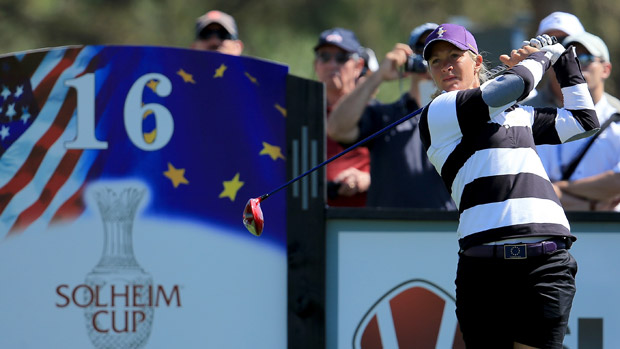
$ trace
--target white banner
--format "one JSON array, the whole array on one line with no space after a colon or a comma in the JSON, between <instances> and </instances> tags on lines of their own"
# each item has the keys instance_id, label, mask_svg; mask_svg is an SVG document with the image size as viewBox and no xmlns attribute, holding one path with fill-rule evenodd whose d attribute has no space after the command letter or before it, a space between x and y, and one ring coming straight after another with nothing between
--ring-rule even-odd
<instances>
[{"instance_id":1,"label":"white banner","mask_svg":"<svg viewBox=\"0 0 620 349\"><path fill-rule=\"evenodd\" d=\"M433 223L347 220L328 222L327 309L327 348L397 348L399 343L403 349L413 342L417 347L464 348L454 312L455 287L454 282L458 257L458 245L455 234L456 223L437 222ZM578 263L577 290L569 323L569 331L564 342L565 347L572 349L613 348L620 346L620 301L615 290L620 289L620 255L616 250L620 243L620 230L604 224L581 225L573 225L573 233L579 238L570 251Z\"/></svg>"}]
</instances>

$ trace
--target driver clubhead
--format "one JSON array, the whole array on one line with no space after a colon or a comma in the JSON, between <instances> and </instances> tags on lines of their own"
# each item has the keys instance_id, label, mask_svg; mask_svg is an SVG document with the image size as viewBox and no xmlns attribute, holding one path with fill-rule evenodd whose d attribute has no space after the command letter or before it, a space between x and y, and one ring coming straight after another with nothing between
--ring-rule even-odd
<instances>
[{"instance_id":1,"label":"driver clubhead","mask_svg":"<svg viewBox=\"0 0 620 349\"><path fill-rule=\"evenodd\" d=\"M264 221L262 211L260 207L260 198L255 198L253 199L249 199L245 207L243 214L243 222L245 226L249 232L256 236L260 236L262 233L264 225Z\"/></svg>"}]
</instances>

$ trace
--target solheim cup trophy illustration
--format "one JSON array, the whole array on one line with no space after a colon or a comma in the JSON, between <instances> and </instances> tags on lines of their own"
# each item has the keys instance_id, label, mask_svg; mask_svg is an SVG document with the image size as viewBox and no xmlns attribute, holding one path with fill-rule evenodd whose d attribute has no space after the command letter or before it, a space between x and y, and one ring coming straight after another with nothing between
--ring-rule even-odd
<instances>
[{"instance_id":1,"label":"solheim cup trophy illustration","mask_svg":"<svg viewBox=\"0 0 620 349\"><path fill-rule=\"evenodd\" d=\"M94 190L94 196L98 206L103 224L104 240L103 252L99 262L90 273L86 275L84 296L85 312L86 326L90 340L96 348L139 348L145 345L150 335L154 315L153 298L153 283L152 276L141 268L134 256L132 233L134 221L138 207L146 191L128 187L118 191L108 188Z\"/></svg>"}]
</instances>

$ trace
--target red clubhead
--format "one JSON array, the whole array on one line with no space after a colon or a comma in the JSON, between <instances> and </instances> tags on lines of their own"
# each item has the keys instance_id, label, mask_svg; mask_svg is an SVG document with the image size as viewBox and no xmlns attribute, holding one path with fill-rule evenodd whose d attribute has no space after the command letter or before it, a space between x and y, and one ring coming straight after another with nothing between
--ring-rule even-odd
<instances>
[{"instance_id":1,"label":"red clubhead","mask_svg":"<svg viewBox=\"0 0 620 349\"><path fill-rule=\"evenodd\" d=\"M260 207L260 198L249 199L246 205L243 214L243 222L245 226L252 234L259 237L262 233L264 225L264 221L262 211Z\"/></svg>"}]
</instances>

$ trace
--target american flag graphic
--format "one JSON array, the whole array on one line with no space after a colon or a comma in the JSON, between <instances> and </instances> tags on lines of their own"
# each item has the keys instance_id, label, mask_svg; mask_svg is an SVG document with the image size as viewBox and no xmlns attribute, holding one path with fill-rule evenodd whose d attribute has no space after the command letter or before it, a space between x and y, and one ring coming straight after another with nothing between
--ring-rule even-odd
<instances>
[{"instance_id":1,"label":"american flag graphic","mask_svg":"<svg viewBox=\"0 0 620 349\"><path fill-rule=\"evenodd\" d=\"M24 52L0 57L0 238L46 228L51 224L75 220L85 209L83 193L89 184L101 180L129 179L144 182L150 189L153 199L145 214L212 222L237 228L246 235L241 220L241 213L248 198L257 196L285 182L285 86L288 67L247 57L236 57L210 52L158 47L108 46L76 46ZM268 239L283 246L285 239L285 194L270 200L271 220L265 224L270 232ZM76 114L90 107L92 111L95 138L102 146L94 148L73 148L68 146L83 129L84 119ZM149 74L157 74L140 89L142 107L138 124L127 124L127 105L131 102L129 96L136 81ZM87 76L93 79L94 89L91 106L84 107L81 103L92 97L70 82ZM147 147L168 134L170 138L164 146L154 150ZM163 107L172 119L168 125L157 118ZM167 82L171 85L169 93L158 92Z\"/></svg>"}]
</instances>

